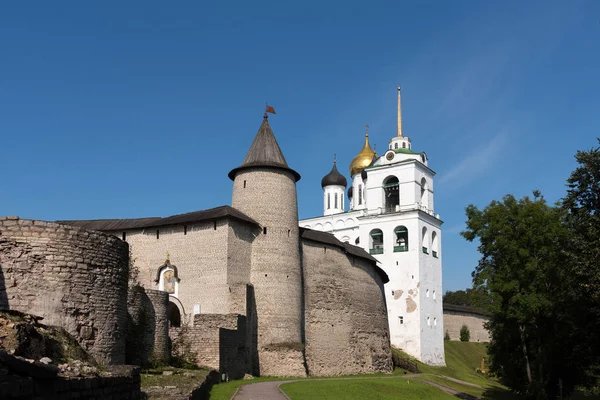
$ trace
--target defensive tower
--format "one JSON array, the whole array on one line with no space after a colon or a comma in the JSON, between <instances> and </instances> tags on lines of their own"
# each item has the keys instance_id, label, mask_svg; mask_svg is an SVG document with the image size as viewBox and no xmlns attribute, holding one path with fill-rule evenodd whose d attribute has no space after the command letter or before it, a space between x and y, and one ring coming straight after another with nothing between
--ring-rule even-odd
<instances>
[{"instance_id":1,"label":"defensive tower","mask_svg":"<svg viewBox=\"0 0 600 400\"><path fill-rule=\"evenodd\" d=\"M301 176L289 167L274 136L265 113L263 121L249 150L242 164L229 173L229 177L234 181L232 201L232 206L248 215L261 225L262 231L254 241L252 246L251 267L251 281L254 286L257 322L257 344L259 371L260 375L275 375L302 376L307 375L304 362L302 329L303 311L302 278L296 185Z\"/></svg>"}]
</instances>

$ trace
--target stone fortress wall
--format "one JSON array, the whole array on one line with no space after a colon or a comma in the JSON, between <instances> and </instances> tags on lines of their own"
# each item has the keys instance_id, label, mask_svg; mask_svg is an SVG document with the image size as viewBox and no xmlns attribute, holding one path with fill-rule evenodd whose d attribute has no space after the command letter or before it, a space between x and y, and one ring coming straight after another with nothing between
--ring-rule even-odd
<instances>
[{"instance_id":1,"label":"stone fortress wall","mask_svg":"<svg viewBox=\"0 0 600 400\"><path fill-rule=\"evenodd\" d=\"M128 332L126 346L126 360L127 364L146 365L150 362L163 364L170 362L171 348L169 338L169 322L167 316L167 311L169 296L166 292L144 288L140 286L134 286L129 289L127 301L127 307L129 316L128 325Z\"/></svg>"},{"instance_id":2,"label":"stone fortress wall","mask_svg":"<svg viewBox=\"0 0 600 400\"><path fill-rule=\"evenodd\" d=\"M47 222L21 219L17 217L0 217L0 309L11 309L43 317L44 324L62 326L88 351L100 362L108 364L123 364L125 360L125 342L127 318L128 245L116 237L99 232L93 232L70 226Z\"/></svg>"},{"instance_id":3,"label":"stone fortress wall","mask_svg":"<svg viewBox=\"0 0 600 400\"><path fill-rule=\"evenodd\" d=\"M305 355L309 374L315 376L332 376L344 374L353 374L383 372L391 372L393 368L390 350L386 304L382 291L384 282L371 263L365 260L345 254L339 248L321 243L303 240L302 247L304 267L306 322L306 338Z\"/></svg>"},{"instance_id":4,"label":"stone fortress wall","mask_svg":"<svg viewBox=\"0 0 600 400\"><path fill-rule=\"evenodd\" d=\"M249 167L236 173L233 186L232 206L241 211L259 223L263 230L252 243L251 282L254 288L257 317L257 340L260 375L306 376L303 354L301 350L302 344L303 307L302 302L302 274L296 189L295 178L291 172L280 169L257 167Z\"/></svg>"},{"instance_id":5,"label":"stone fortress wall","mask_svg":"<svg viewBox=\"0 0 600 400\"><path fill-rule=\"evenodd\" d=\"M469 342L490 342L490 336L489 331L483 326L490 318L484 313L471 307L448 304L443 305L444 324L445 334L447 331L450 340L460 340L460 330L463 325L466 325L469 330L470 336Z\"/></svg>"}]
</instances>

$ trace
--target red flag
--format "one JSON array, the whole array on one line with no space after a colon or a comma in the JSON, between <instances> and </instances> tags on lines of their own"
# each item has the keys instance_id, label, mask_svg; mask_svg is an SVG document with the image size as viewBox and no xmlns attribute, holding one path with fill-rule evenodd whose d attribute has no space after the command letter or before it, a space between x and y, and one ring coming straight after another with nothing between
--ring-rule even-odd
<instances>
[{"instance_id":1,"label":"red flag","mask_svg":"<svg viewBox=\"0 0 600 400\"><path fill-rule=\"evenodd\" d=\"M267 105L266 106L266 112L274 114L276 114L274 107Z\"/></svg>"}]
</instances>

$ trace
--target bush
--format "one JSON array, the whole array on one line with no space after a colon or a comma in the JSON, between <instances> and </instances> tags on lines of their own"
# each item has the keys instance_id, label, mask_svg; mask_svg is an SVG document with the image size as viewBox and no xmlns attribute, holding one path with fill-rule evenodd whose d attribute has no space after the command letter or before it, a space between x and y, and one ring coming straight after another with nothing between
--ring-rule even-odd
<instances>
[{"instance_id":1,"label":"bush","mask_svg":"<svg viewBox=\"0 0 600 400\"><path fill-rule=\"evenodd\" d=\"M465 325L463 325L460 330L460 340L463 342L468 342L470 338L470 332L467 326Z\"/></svg>"},{"instance_id":2,"label":"bush","mask_svg":"<svg viewBox=\"0 0 600 400\"><path fill-rule=\"evenodd\" d=\"M400 355L396 352L392 350L392 359L394 368L400 368L408 371L414 373L420 373L420 371L417 364L408 359L405 358Z\"/></svg>"},{"instance_id":3,"label":"bush","mask_svg":"<svg viewBox=\"0 0 600 400\"><path fill-rule=\"evenodd\" d=\"M447 329L444 336L444 340L447 341L451 340L450 339L450 336L448 331Z\"/></svg>"}]
</instances>

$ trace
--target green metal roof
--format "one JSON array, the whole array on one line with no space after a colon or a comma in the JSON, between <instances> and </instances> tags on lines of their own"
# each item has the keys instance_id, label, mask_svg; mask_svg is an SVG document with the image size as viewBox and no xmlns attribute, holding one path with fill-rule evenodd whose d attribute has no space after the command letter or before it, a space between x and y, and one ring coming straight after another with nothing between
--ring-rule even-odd
<instances>
[{"instance_id":1,"label":"green metal roof","mask_svg":"<svg viewBox=\"0 0 600 400\"><path fill-rule=\"evenodd\" d=\"M397 148L399 149L394 149L394 152L397 153L413 154L417 155L421 155L423 153L421 152L415 152L410 149L406 148Z\"/></svg>"}]
</instances>

